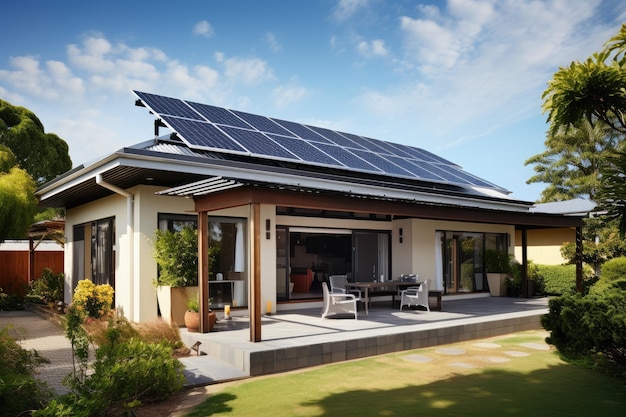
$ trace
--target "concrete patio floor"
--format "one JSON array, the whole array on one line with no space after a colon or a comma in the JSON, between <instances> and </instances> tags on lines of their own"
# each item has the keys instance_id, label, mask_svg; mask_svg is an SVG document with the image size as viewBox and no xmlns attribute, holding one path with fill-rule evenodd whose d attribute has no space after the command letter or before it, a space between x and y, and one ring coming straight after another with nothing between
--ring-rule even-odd
<instances>
[{"instance_id":1,"label":"concrete patio floor","mask_svg":"<svg viewBox=\"0 0 626 417\"><path fill-rule=\"evenodd\" d=\"M261 342L255 343L250 342L249 317L237 316L225 321L221 312L214 331L205 334L188 332L181 327L182 340L189 346L199 342L202 355L184 358L188 380L197 385L209 384L227 380L274 373L388 353L542 328L539 317L547 313L548 298L518 298L482 296L469 298L448 296L444 298L442 311L425 311L392 309L389 301L373 303L367 316L360 310L358 320L347 318L331 318L321 319L321 308L286 311L262 318Z\"/></svg>"}]
</instances>

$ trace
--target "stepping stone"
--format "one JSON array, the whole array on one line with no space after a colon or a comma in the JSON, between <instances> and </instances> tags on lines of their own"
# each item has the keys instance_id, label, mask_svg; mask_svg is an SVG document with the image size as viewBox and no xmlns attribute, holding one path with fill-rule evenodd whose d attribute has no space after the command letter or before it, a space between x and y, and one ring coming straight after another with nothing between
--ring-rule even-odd
<instances>
[{"instance_id":1,"label":"stepping stone","mask_svg":"<svg viewBox=\"0 0 626 417\"><path fill-rule=\"evenodd\" d=\"M494 356L477 356L474 358L476 358L484 362L495 363L505 363L510 361L510 359L502 357Z\"/></svg>"},{"instance_id":2,"label":"stepping stone","mask_svg":"<svg viewBox=\"0 0 626 417\"><path fill-rule=\"evenodd\" d=\"M530 354L526 352L518 351L506 351L502 353L512 357L525 357L530 356Z\"/></svg>"},{"instance_id":3,"label":"stepping stone","mask_svg":"<svg viewBox=\"0 0 626 417\"><path fill-rule=\"evenodd\" d=\"M538 350L550 350L550 348L547 344L543 343L521 343L520 346L531 349Z\"/></svg>"},{"instance_id":4,"label":"stepping stone","mask_svg":"<svg viewBox=\"0 0 626 417\"><path fill-rule=\"evenodd\" d=\"M430 362L434 359L432 358L424 355L416 354L410 354L412 355L408 355L404 356L404 359L420 363L426 363Z\"/></svg>"},{"instance_id":5,"label":"stepping stone","mask_svg":"<svg viewBox=\"0 0 626 417\"><path fill-rule=\"evenodd\" d=\"M483 348L487 348L491 349L500 348L501 346L500 344L494 343L484 342L480 342L482 343L475 343L474 346Z\"/></svg>"},{"instance_id":6,"label":"stepping stone","mask_svg":"<svg viewBox=\"0 0 626 417\"><path fill-rule=\"evenodd\" d=\"M438 353L448 355L461 355L467 352L463 349L457 348L440 348L435 351Z\"/></svg>"},{"instance_id":7,"label":"stepping stone","mask_svg":"<svg viewBox=\"0 0 626 417\"><path fill-rule=\"evenodd\" d=\"M462 368L469 369L474 368L474 366L468 363L462 362L453 362L449 364L449 366Z\"/></svg>"}]
</instances>

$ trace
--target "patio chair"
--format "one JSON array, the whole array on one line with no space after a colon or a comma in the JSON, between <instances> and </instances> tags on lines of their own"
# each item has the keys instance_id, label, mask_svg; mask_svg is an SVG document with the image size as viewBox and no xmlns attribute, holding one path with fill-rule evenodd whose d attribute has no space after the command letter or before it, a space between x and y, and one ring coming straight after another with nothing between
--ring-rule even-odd
<instances>
[{"instance_id":1,"label":"patio chair","mask_svg":"<svg viewBox=\"0 0 626 417\"><path fill-rule=\"evenodd\" d=\"M322 282L323 296L323 301L322 320L330 315L342 315L347 314L354 315L354 319L356 320L358 315L357 310L357 299L353 294L331 293L329 290L326 282Z\"/></svg>"},{"instance_id":2,"label":"patio chair","mask_svg":"<svg viewBox=\"0 0 626 417\"><path fill-rule=\"evenodd\" d=\"M352 294L360 300L361 296L361 291L357 289L353 289L347 290L348 281L347 280L347 275L329 275L330 291L331 293L348 294Z\"/></svg>"},{"instance_id":3,"label":"patio chair","mask_svg":"<svg viewBox=\"0 0 626 417\"><path fill-rule=\"evenodd\" d=\"M429 290L428 280L424 280L419 286L411 287L401 292L400 311L405 304L409 307L412 305L418 306L422 306L426 308L426 310L430 312L428 296Z\"/></svg>"}]
</instances>

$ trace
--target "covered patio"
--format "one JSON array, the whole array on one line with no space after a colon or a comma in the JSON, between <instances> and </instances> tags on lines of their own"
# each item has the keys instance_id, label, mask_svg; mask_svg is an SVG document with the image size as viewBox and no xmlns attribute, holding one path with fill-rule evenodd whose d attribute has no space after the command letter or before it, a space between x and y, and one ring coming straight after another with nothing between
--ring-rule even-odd
<instances>
[{"instance_id":1,"label":"covered patio","mask_svg":"<svg viewBox=\"0 0 626 417\"><path fill-rule=\"evenodd\" d=\"M541 328L540 317L547 313L548 297L532 298L492 297L481 295L469 296L444 296L442 311L423 311L392 308L388 301L374 304L366 317L361 310L357 320L347 318L321 319L321 307L283 312L262 316L263 341L254 343L246 340L250 324L250 316L239 316L226 321L221 313L213 333L190 333L185 329L180 329L183 340L189 347L200 342L199 349L202 355L185 358L186 371L192 374L198 384L221 382L230 375L234 378L263 375L388 353L439 345Z\"/></svg>"}]
</instances>

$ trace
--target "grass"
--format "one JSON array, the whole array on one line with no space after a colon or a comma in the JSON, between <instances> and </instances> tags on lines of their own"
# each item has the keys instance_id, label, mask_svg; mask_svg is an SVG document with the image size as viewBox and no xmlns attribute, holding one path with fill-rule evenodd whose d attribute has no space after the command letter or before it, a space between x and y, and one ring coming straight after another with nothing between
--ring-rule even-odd
<instances>
[{"instance_id":1,"label":"grass","mask_svg":"<svg viewBox=\"0 0 626 417\"><path fill-rule=\"evenodd\" d=\"M429 416L569 416L622 416L626 407L626 387L622 381L588 369L563 362L555 351L547 348L544 331L518 333L490 339L391 354L250 380L227 386L193 409L188 417L211 416L396 416L420 415ZM452 355L441 348L462 349L464 354Z\"/></svg>"}]
</instances>

